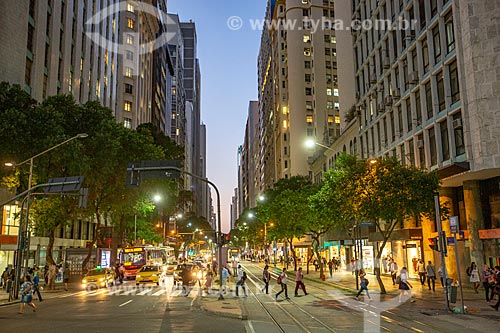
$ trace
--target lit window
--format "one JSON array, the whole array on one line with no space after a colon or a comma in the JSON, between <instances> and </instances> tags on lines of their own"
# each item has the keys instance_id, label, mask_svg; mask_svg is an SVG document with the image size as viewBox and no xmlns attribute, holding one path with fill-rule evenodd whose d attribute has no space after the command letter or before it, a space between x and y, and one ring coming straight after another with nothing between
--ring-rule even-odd
<instances>
[{"instance_id":1,"label":"lit window","mask_svg":"<svg viewBox=\"0 0 500 333\"><path fill-rule=\"evenodd\" d=\"M327 88L327 96L332 96L332 89L331 88Z\"/></svg>"},{"instance_id":2,"label":"lit window","mask_svg":"<svg viewBox=\"0 0 500 333\"><path fill-rule=\"evenodd\" d=\"M128 5L127 3L127 11L133 13L134 11L134 7L133 5L129 3Z\"/></svg>"},{"instance_id":3,"label":"lit window","mask_svg":"<svg viewBox=\"0 0 500 333\"><path fill-rule=\"evenodd\" d=\"M108 65L109 57L108 50L105 50L104 57L105 64Z\"/></svg>"},{"instance_id":4,"label":"lit window","mask_svg":"<svg viewBox=\"0 0 500 333\"><path fill-rule=\"evenodd\" d=\"M327 101L327 109L333 109L334 105L333 107L333 102L331 101Z\"/></svg>"},{"instance_id":5,"label":"lit window","mask_svg":"<svg viewBox=\"0 0 500 333\"><path fill-rule=\"evenodd\" d=\"M287 106L283 106L282 108L282 112L284 115L288 114L288 107Z\"/></svg>"},{"instance_id":6,"label":"lit window","mask_svg":"<svg viewBox=\"0 0 500 333\"><path fill-rule=\"evenodd\" d=\"M331 36L331 38L330 42L332 43L336 43L336 37L335 36Z\"/></svg>"},{"instance_id":7,"label":"lit window","mask_svg":"<svg viewBox=\"0 0 500 333\"><path fill-rule=\"evenodd\" d=\"M335 117L335 122L336 124L340 124L340 117L341 116L337 115Z\"/></svg>"},{"instance_id":8,"label":"lit window","mask_svg":"<svg viewBox=\"0 0 500 333\"><path fill-rule=\"evenodd\" d=\"M125 76L131 78L132 76L132 68L128 67L126 67L125 70Z\"/></svg>"},{"instance_id":9,"label":"lit window","mask_svg":"<svg viewBox=\"0 0 500 333\"><path fill-rule=\"evenodd\" d=\"M124 126L125 128L129 128L129 130L132 126L132 120L129 118L124 118Z\"/></svg>"},{"instance_id":10,"label":"lit window","mask_svg":"<svg viewBox=\"0 0 500 333\"><path fill-rule=\"evenodd\" d=\"M112 30L114 34L116 31L116 20L114 17L112 20Z\"/></svg>"},{"instance_id":11,"label":"lit window","mask_svg":"<svg viewBox=\"0 0 500 333\"><path fill-rule=\"evenodd\" d=\"M338 107L340 107L338 102L335 102L334 105L335 108L338 109L340 108Z\"/></svg>"},{"instance_id":12,"label":"lit window","mask_svg":"<svg viewBox=\"0 0 500 333\"><path fill-rule=\"evenodd\" d=\"M288 121L287 120L283 120L283 129L287 129L288 127Z\"/></svg>"},{"instance_id":13,"label":"lit window","mask_svg":"<svg viewBox=\"0 0 500 333\"><path fill-rule=\"evenodd\" d=\"M307 56L311 56L311 48L304 48L304 55Z\"/></svg>"},{"instance_id":14,"label":"lit window","mask_svg":"<svg viewBox=\"0 0 500 333\"><path fill-rule=\"evenodd\" d=\"M332 116L328 116L328 120L327 120L329 124L332 124L334 120L334 117Z\"/></svg>"},{"instance_id":15,"label":"lit window","mask_svg":"<svg viewBox=\"0 0 500 333\"><path fill-rule=\"evenodd\" d=\"M307 34L303 36L303 40L306 44L307 43L311 41L311 36L308 34Z\"/></svg>"},{"instance_id":16,"label":"lit window","mask_svg":"<svg viewBox=\"0 0 500 333\"><path fill-rule=\"evenodd\" d=\"M312 124L313 120L313 116L311 115L307 115L306 117L306 121L308 124Z\"/></svg>"},{"instance_id":17,"label":"lit window","mask_svg":"<svg viewBox=\"0 0 500 333\"><path fill-rule=\"evenodd\" d=\"M131 112L132 110L132 102L128 101L125 101L124 104L124 111L126 111Z\"/></svg>"},{"instance_id":18,"label":"lit window","mask_svg":"<svg viewBox=\"0 0 500 333\"><path fill-rule=\"evenodd\" d=\"M127 18L127 27L131 29L134 29L135 22L134 21L132 18Z\"/></svg>"},{"instance_id":19,"label":"lit window","mask_svg":"<svg viewBox=\"0 0 500 333\"><path fill-rule=\"evenodd\" d=\"M339 92L338 89L334 89L333 91L333 95L335 96L339 96Z\"/></svg>"},{"instance_id":20,"label":"lit window","mask_svg":"<svg viewBox=\"0 0 500 333\"><path fill-rule=\"evenodd\" d=\"M134 38L133 36L128 34L126 38L126 42L128 45L132 45L134 42Z\"/></svg>"}]
</instances>

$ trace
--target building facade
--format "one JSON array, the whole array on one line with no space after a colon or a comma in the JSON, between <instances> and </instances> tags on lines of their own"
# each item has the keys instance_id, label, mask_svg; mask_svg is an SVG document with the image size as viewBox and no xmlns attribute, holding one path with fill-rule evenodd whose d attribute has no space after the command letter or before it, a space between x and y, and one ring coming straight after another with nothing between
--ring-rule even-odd
<instances>
[{"instance_id":1,"label":"building facade","mask_svg":"<svg viewBox=\"0 0 500 333\"><path fill-rule=\"evenodd\" d=\"M359 30L348 40L338 41L340 49L354 49L351 57L339 57L339 64L354 58L354 76L339 76L340 84L354 82L355 99L354 107L344 115L358 122L357 136L352 140L359 156L364 159L386 156L395 156L403 163L436 171L441 179L440 201L449 203L450 216L457 216L463 237L459 237L458 245L462 267L472 263L498 265L500 261L499 234L500 189L499 136L494 134L500 129L496 116L500 107L498 76L500 69L497 50L500 46L499 23L494 18L498 4L475 1L452 0L410 1L397 0L375 1L354 1L337 4L336 13L345 15L341 18L349 22L354 19L382 19L392 21L392 28L383 30ZM414 257L439 262L438 254L430 249L428 239L437 235L436 221L406 221L403 229L396 231L384 255L390 255L398 259L398 264L410 266ZM457 277L456 260L450 256L446 259L451 277ZM367 232L365 246L381 241L375 232ZM345 151L353 152L348 146L332 147L333 162L338 153ZM397 22L403 18L414 23L402 29ZM325 163L315 163L313 173L319 175ZM450 235L449 220L444 220L443 229ZM454 251L451 245L447 251Z\"/></svg>"}]
</instances>

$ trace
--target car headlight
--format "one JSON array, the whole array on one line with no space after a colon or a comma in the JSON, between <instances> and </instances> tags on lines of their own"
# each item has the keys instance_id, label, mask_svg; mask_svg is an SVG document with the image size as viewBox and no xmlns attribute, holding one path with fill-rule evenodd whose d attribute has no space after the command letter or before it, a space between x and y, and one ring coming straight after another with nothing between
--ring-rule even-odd
<instances>
[{"instance_id":1,"label":"car headlight","mask_svg":"<svg viewBox=\"0 0 500 333\"><path fill-rule=\"evenodd\" d=\"M200 272L197 274L197 278L200 279L201 279L203 275L202 272Z\"/></svg>"},{"instance_id":2,"label":"car headlight","mask_svg":"<svg viewBox=\"0 0 500 333\"><path fill-rule=\"evenodd\" d=\"M178 276L178 274L176 273L174 273L174 276Z\"/></svg>"},{"instance_id":3,"label":"car headlight","mask_svg":"<svg viewBox=\"0 0 500 333\"><path fill-rule=\"evenodd\" d=\"M152 274L152 277L156 277L158 275L156 274Z\"/></svg>"},{"instance_id":4,"label":"car headlight","mask_svg":"<svg viewBox=\"0 0 500 333\"><path fill-rule=\"evenodd\" d=\"M87 284L87 280L83 279L82 282L82 284Z\"/></svg>"},{"instance_id":5,"label":"car headlight","mask_svg":"<svg viewBox=\"0 0 500 333\"><path fill-rule=\"evenodd\" d=\"M137 273L136 278L141 278L141 276L142 275L138 274Z\"/></svg>"},{"instance_id":6,"label":"car headlight","mask_svg":"<svg viewBox=\"0 0 500 333\"><path fill-rule=\"evenodd\" d=\"M100 283L101 282L105 281L105 278L99 278Z\"/></svg>"}]
</instances>

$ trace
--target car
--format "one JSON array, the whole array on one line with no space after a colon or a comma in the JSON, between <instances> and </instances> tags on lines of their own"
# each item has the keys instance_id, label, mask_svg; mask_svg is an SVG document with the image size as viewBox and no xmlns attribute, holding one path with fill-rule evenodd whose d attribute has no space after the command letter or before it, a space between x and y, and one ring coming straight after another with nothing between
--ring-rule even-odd
<instances>
[{"instance_id":1,"label":"car","mask_svg":"<svg viewBox=\"0 0 500 333\"><path fill-rule=\"evenodd\" d=\"M173 275L178 265L178 262L176 261L169 261L164 268L165 273L168 275Z\"/></svg>"},{"instance_id":2,"label":"car","mask_svg":"<svg viewBox=\"0 0 500 333\"><path fill-rule=\"evenodd\" d=\"M90 269L85 275L82 280L82 288L89 290L95 289L102 288L114 285L115 279L115 274L113 270L106 268L96 268L94 269Z\"/></svg>"},{"instance_id":3,"label":"car","mask_svg":"<svg viewBox=\"0 0 500 333\"><path fill-rule=\"evenodd\" d=\"M197 281L199 278L199 270L196 264L178 264L174 272L174 285L180 282L185 285L194 285ZM183 279L182 274L184 265L186 265L186 267L190 274L190 279L187 281L183 281Z\"/></svg>"},{"instance_id":4,"label":"car","mask_svg":"<svg viewBox=\"0 0 500 333\"><path fill-rule=\"evenodd\" d=\"M137 272L135 281L137 286L141 283L156 283L158 286L163 279L162 274L163 273L162 266L156 265L145 265Z\"/></svg>"}]
</instances>

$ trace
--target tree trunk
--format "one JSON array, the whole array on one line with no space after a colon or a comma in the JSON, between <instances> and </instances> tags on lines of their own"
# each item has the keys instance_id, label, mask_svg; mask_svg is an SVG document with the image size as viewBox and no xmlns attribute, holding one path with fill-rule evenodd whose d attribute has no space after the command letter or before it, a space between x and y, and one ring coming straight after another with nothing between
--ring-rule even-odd
<instances>
[{"instance_id":1,"label":"tree trunk","mask_svg":"<svg viewBox=\"0 0 500 333\"><path fill-rule=\"evenodd\" d=\"M318 261L320 270L319 269L320 275L320 279L322 279L323 275L323 268L324 270L322 258L320 257L319 248L319 235L314 235L316 236L313 236L314 243L316 243L315 249L315 253Z\"/></svg>"},{"instance_id":2,"label":"tree trunk","mask_svg":"<svg viewBox=\"0 0 500 333\"><path fill-rule=\"evenodd\" d=\"M307 274L309 274L309 265L311 261L312 257L312 253L310 253L310 249L308 246L307 256L307 260L306 258L307 264L307 268L306 266Z\"/></svg>"},{"instance_id":3,"label":"tree trunk","mask_svg":"<svg viewBox=\"0 0 500 333\"><path fill-rule=\"evenodd\" d=\"M96 223L94 231L94 236L88 246L88 251L87 256L82 263L82 271L88 271L87 266L91 258L94 246L96 243L98 235L99 228L101 223L101 217L99 213L99 209L100 208L96 207L95 212L96 219Z\"/></svg>"},{"instance_id":4,"label":"tree trunk","mask_svg":"<svg viewBox=\"0 0 500 333\"><path fill-rule=\"evenodd\" d=\"M297 269L297 260L295 250L293 246L293 238L289 240L290 246L290 252L291 252L294 263L294 271L298 270ZM286 266L288 269L288 262L287 260L287 266Z\"/></svg>"},{"instance_id":5,"label":"tree trunk","mask_svg":"<svg viewBox=\"0 0 500 333\"><path fill-rule=\"evenodd\" d=\"M46 257L46 262L50 265L55 264L55 262L53 258L53 247L55 239L55 229L57 226L53 228L52 228L49 233L49 241L47 246Z\"/></svg>"},{"instance_id":6,"label":"tree trunk","mask_svg":"<svg viewBox=\"0 0 500 333\"><path fill-rule=\"evenodd\" d=\"M383 250L395 227L398 222L396 221L391 221L390 224L389 230L386 232L382 231L377 221L377 226L383 237L383 241L380 247L376 246L376 261L374 264L375 268L375 272L376 278L379 284L381 294L386 294L387 292L380 276L380 263L381 257Z\"/></svg>"}]
</instances>

